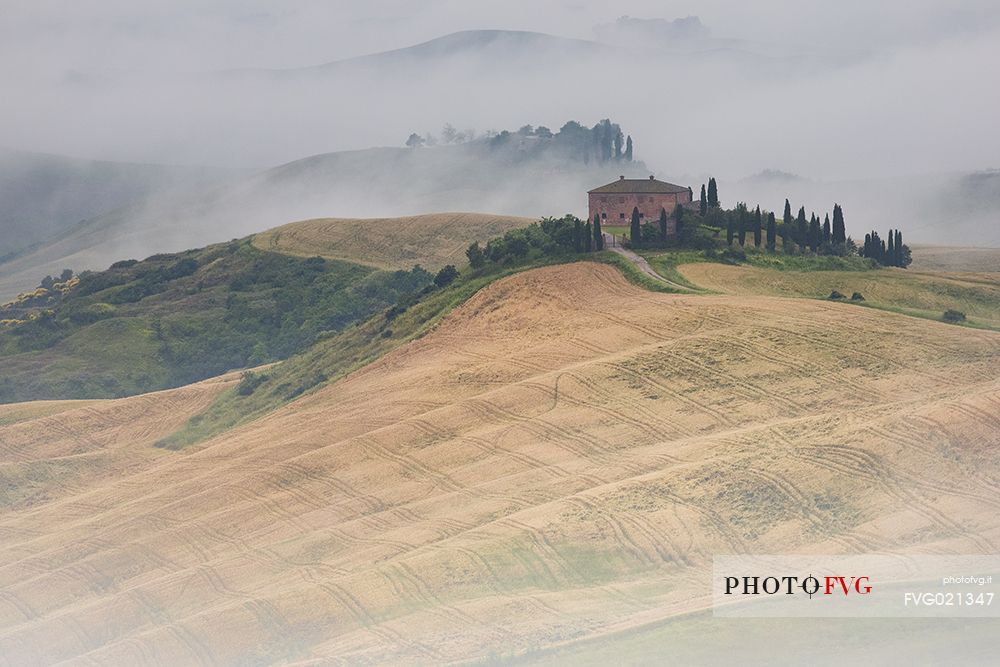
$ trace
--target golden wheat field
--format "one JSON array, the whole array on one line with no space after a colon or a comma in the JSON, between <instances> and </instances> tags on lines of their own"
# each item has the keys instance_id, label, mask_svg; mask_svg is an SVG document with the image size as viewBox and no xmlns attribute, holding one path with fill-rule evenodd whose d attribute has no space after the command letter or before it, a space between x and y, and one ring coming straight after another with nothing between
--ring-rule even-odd
<instances>
[{"instance_id":1,"label":"golden wheat field","mask_svg":"<svg viewBox=\"0 0 1000 667\"><path fill-rule=\"evenodd\" d=\"M509 230L526 226L535 220L527 218L475 213L437 213L405 217L370 219L316 219L290 223L258 234L254 238L254 245L261 249L302 256L321 256L366 264L385 269L409 269L416 263L435 270L447 264L461 265L466 262L465 251L473 241L484 242Z\"/></svg>"},{"instance_id":2,"label":"golden wheat field","mask_svg":"<svg viewBox=\"0 0 1000 667\"><path fill-rule=\"evenodd\" d=\"M254 422L177 453L150 446L208 403L233 377L130 399L94 402L0 422L0 468L5 490L0 526L0 664L174 665L283 664L441 664L569 647L706 608L713 553L996 553L1000 547L1000 335L838 303L770 297L669 295L642 291L609 266L585 262L524 272L486 287L428 334L361 370Z\"/></svg>"}]
</instances>

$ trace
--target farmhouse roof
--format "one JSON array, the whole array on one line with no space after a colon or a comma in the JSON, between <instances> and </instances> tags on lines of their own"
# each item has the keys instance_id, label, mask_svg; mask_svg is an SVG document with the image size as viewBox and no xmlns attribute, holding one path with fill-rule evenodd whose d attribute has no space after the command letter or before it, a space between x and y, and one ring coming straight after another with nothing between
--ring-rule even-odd
<instances>
[{"instance_id":1,"label":"farmhouse roof","mask_svg":"<svg viewBox=\"0 0 1000 667\"><path fill-rule=\"evenodd\" d=\"M589 191L589 193L605 194L610 193L614 194L625 193L652 194L670 194L687 192L689 188L658 180L651 176L647 179L627 179L622 175L618 180Z\"/></svg>"}]
</instances>

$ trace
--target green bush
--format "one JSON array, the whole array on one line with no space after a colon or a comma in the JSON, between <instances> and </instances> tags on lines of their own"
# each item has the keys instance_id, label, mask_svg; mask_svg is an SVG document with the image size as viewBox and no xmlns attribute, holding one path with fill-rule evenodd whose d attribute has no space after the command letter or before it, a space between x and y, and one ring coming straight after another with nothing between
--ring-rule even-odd
<instances>
[{"instance_id":1,"label":"green bush","mask_svg":"<svg viewBox=\"0 0 1000 667\"><path fill-rule=\"evenodd\" d=\"M481 268L484 264L486 260L486 256L480 247L478 242L475 242L469 246L466 252L466 255L472 268L475 269Z\"/></svg>"},{"instance_id":2,"label":"green bush","mask_svg":"<svg viewBox=\"0 0 1000 667\"><path fill-rule=\"evenodd\" d=\"M249 396L262 384L269 378L266 374L259 374L252 371L246 371L241 374L241 379L237 387L237 393L241 396Z\"/></svg>"},{"instance_id":3,"label":"green bush","mask_svg":"<svg viewBox=\"0 0 1000 667\"><path fill-rule=\"evenodd\" d=\"M124 269L129 268L137 264L139 260L131 259L121 260L114 263L108 268L112 270L119 269Z\"/></svg>"},{"instance_id":4,"label":"green bush","mask_svg":"<svg viewBox=\"0 0 1000 667\"><path fill-rule=\"evenodd\" d=\"M525 260L541 256L561 256L577 252L577 233L585 228L579 219L569 214L561 218L544 218L538 223L533 223L525 228L510 230L504 236L490 239L482 249L477 242L468 247L466 254L473 269L480 269L488 262L495 264L521 263ZM580 247L585 244L586 239L580 238Z\"/></svg>"},{"instance_id":5,"label":"green bush","mask_svg":"<svg viewBox=\"0 0 1000 667\"><path fill-rule=\"evenodd\" d=\"M947 322L954 323L966 322L966 314L960 311L952 309L948 309L943 314L942 319Z\"/></svg>"},{"instance_id":6,"label":"green bush","mask_svg":"<svg viewBox=\"0 0 1000 667\"><path fill-rule=\"evenodd\" d=\"M709 248L703 251L704 258L714 261L718 261L726 264L735 265L739 265L747 260L746 252L742 249L727 246L721 250L714 248Z\"/></svg>"},{"instance_id":7,"label":"green bush","mask_svg":"<svg viewBox=\"0 0 1000 667\"><path fill-rule=\"evenodd\" d=\"M444 287L452 283L457 278L459 274L455 266L449 264L444 267L438 272L434 278L434 284L439 287Z\"/></svg>"},{"instance_id":8,"label":"green bush","mask_svg":"<svg viewBox=\"0 0 1000 667\"><path fill-rule=\"evenodd\" d=\"M164 281L174 280L191 275L198 269L198 262L193 258L186 258L179 261L167 268L163 276Z\"/></svg>"}]
</instances>

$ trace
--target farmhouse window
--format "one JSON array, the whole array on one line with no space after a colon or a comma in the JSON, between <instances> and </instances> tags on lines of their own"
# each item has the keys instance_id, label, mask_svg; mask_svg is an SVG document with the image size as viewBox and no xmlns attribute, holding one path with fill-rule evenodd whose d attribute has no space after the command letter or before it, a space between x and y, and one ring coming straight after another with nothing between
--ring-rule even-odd
<instances>
[{"instance_id":1,"label":"farmhouse window","mask_svg":"<svg viewBox=\"0 0 1000 667\"><path fill-rule=\"evenodd\" d=\"M624 213L620 213L619 216L620 219L624 219L625 218L625 214Z\"/></svg>"}]
</instances>

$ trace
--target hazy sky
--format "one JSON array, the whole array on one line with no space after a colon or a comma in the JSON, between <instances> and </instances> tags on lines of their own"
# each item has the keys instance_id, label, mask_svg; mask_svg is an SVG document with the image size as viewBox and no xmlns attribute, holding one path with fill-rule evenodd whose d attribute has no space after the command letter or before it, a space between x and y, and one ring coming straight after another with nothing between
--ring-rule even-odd
<instances>
[{"instance_id":1,"label":"hazy sky","mask_svg":"<svg viewBox=\"0 0 1000 667\"><path fill-rule=\"evenodd\" d=\"M484 28L533 30L581 38L593 38L592 26L626 15L643 18L698 16L720 37L789 41L828 47L847 47L889 51L909 46L922 47L956 38L971 39L994 31L1000 23L1000 4L992 0L770 0L751 2L712 0L653 1L649 0L561 0L546 2L523 0L363 0L359 1L171 0L3 0L0 21L0 58L6 71L122 68L131 69L204 70L245 67L296 67L413 44L451 31Z\"/></svg>"},{"instance_id":2,"label":"hazy sky","mask_svg":"<svg viewBox=\"0 0 1000 667\"><path fill-rule=\"evenodd\" d=\"M0 0L0 80L7 101L0 108L0 146L112 159L264 166L319 152L401 144L409 130L434 131L446 122L481 129L544 123L556 126L572 116L587 124L609 116L637 134L637 154L652 164L676 172L743 175L771 167L827 179L1000 167L1000 134L996 122L1000 105L1000 3L995 0L952 1L768 0L764 2L607 0L526 1L404 0L333 1L193 0ZM525 78L498 77L490 89L473 69L428 72L427 88L396 87L377 76L319 90L277 95L266 89L179 88L175 76L238 68L294 68L411 45L458 30L487 28L531 30L584 39L600 38L593 27L623 16L670 19L697 14L715 38L746 40L759 46L846 59L843 63L804 72L742 71L707 59L676 63L659 71L623 74L612 94L595 96L588 89L587 69L526 73Z\"/></svg>"}]
</instances>

